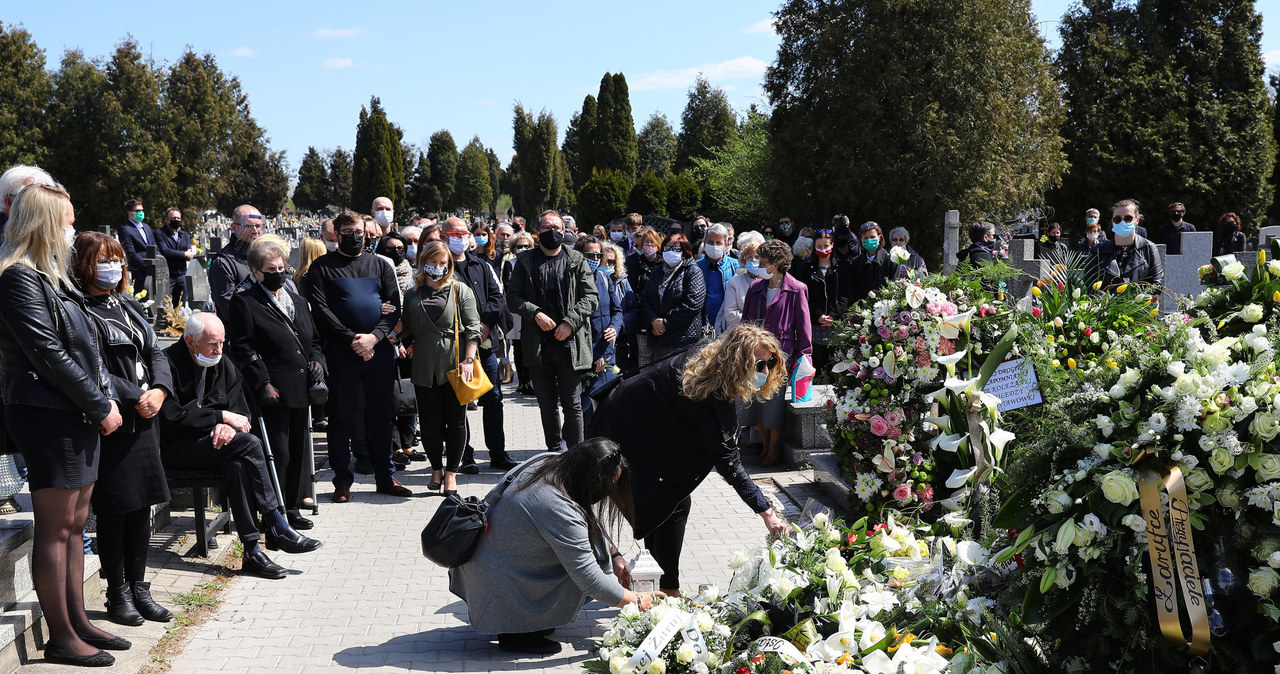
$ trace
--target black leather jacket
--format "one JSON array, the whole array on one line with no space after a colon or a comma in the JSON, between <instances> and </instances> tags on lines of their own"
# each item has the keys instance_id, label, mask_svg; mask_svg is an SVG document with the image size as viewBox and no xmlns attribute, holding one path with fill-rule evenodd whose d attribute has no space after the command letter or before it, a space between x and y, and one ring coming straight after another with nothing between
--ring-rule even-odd
<instances>
[{"instance_id":1,"label":"black leather jacket","mask_svg":"<svg viewBox=\"0 0 1280 674\"><path fill-rule=\"evenodd\" d=\"M15 264L0 275L0 357L4 360L4 403L81 412L92 425L99 425L110 413L112 399L118 398L102 362L100 338L94 322L87 314L83 297L77 290L69 288L54 289L45 277L26 265Z\"/></svg>"}]
</instances>

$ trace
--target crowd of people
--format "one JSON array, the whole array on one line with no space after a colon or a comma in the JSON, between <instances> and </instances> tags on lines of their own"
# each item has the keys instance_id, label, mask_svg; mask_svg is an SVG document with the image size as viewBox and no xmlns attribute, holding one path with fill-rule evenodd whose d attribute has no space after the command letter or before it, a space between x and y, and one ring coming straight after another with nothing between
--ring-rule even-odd
<instances>
[{"instance_id":1,"label":"crowd of people","mask_svg":"<svg viewBox=\"0 0 1280 674\"><path fill-rule=\"evenodd\" d=\"M485 537L473 561L452 571L452 588L467 601L476 629L499 634L499 646L522 653L555 653L547 628L569 621L586 594L615 605L652 601L601 579L608 570L625 579L626 571L607 525L625 520L663 568L661 592L678 595L680 559L693 490L714 468L774 533L787 527L743 468L738 438L758 437L760 466L780 460L789 374L808 365L828 371L836 321L882 285L926 267L907 230L835 216L829 226L797 228L790 218L746 233L701 216L657 230L636 212L585 232L556 210L496 224L425 214L399 225L392 200L379 196L366 215L344 210L295 244L266 231L267 219L249 203L233 209L226 245L208 262L213 311L189 313L181 340L163 348L135 295L151 271L142 251L155 245L178 280L196 253L179 208L166 209L163 227L150 228L142 201L129 200L116 235L76 231L70 197L49 174L23 165L0 175L0 356L3 360L4 444L25 460L36 519L34 582L50 628L46 657L55 662L100 666L130 643L90 624L79 589L85 520L94 507L110 620L126 626L173 619L151 596L145 579L151 505L168 501L167 471L205 471L221 475L243 551L243 572L276 580L288 575L266 552L309 553L322 543L299 532L313 529L309 433L326 430L333 503L350 502L357 474L371 474L376 493L402 498L413 495L396 477L416 460L430 463L429 490L455 496L461 476L481 472L457 385L483 373L494 386L478 398L489 470L521 474L491 517L523 534ZM1161 257L1144 230L1136 201L1114 204L1109 239L1091 208L1078 246L1106 283L1162 283ZM502 385L538 401L545 452L519 466L507 452ZM977 265L1001 256L994 226L976 223L960 262ZM1171 249L1190 226L1179 203L1155 237ZM1040 245L1042 257L1065 254L1061 226L1050 224ZM1240 218L1226 214L1222 247L1235 249ZM530 587L557 576L565 592ZM185 285L175 282L166 292L179 305Z\"/></svg>"}]
</instances>

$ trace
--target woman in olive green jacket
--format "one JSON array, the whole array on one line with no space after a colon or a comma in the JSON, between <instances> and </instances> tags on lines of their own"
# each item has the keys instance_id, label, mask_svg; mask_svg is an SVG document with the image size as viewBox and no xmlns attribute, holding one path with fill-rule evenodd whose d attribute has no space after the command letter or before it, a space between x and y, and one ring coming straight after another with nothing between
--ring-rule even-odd
<instances>
[{"instance_id":1,"label":"woman in olive green jacket","mask_svg":"<svg viewBox=\"0 0 1280 674\"><path fill-rule=\"evenodd\" d=\"M404 298L400 338L411 350L411 378L415 386L422 443L433 470L429 489L438 490L443 485L445 494L456 493L456 473L466 440L465 406L460 404L446 376L447 372L458 369L466 380L470 379L481 334L479 313L473 293L465 284L453 280L454 265L453 258L444 242L433 241L423 247L418 258L419 266L415 279L415 287L407 292ZM461 346L455 345L455 329ZM442 454L446 461L442 466Z\"/></svg>"}]
</instances>

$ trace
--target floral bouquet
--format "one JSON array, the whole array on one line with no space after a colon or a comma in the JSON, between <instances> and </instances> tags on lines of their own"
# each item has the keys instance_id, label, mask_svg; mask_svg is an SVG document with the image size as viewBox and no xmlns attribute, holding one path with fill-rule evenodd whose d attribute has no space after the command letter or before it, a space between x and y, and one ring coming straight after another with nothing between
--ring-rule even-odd
<instances>
[{"instance_id":1,"label":"floral bouquet","mask_svg":"<svg viewBox=\"0 0 1280 674\"><path fill-rule=\"evenodd\" d=\"M1238 334L1250 331L1254 325L1267 322L1273 316L1280 301L1280 240L1273 240L1270 247L1272 259L1268 260L1266 251L1257 251L1257 264L1250 271L1231 254L1214 258L1210 264L1200 268L1201 283L1209 286L1185 309L1188 313L1212 325L1215 331L1222 334Z\"/></svg>"},{"instance_id":2,"label":"floral bouquet","mask_svg":"<svg viewBox=\"0 0 1280 674\"><path fill-rule=\"evenodd\" d=\"M641 613L634 603L624 607L612 627L604 633L597 659L585 663L586 670L598 674L642 674L687 673L708 674L724 662L731 631L724 619L724 609L716 587L702 589L697 596L685 598L669 597L657 600L651 610Z\"/></svg>"}]
</instances>

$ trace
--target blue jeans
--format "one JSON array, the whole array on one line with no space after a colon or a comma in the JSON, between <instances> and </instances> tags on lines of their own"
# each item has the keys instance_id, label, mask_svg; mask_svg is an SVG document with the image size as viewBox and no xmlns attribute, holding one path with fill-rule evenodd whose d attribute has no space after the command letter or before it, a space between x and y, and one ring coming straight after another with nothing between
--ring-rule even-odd
<instances>
[{"instance_id":1,"label":"blue jeans","mask_svg":"<svg viewBox=\"0 0 1280 674\"><path fill-rule=\"evenodd\" d=\"M490 460L506 457L503 406L503 397L498 373L499 361L495 352L490 349L479 349L478 358L487 377L494 387L476 402L482 409L482 417L486 448L489 452ZM468 440L462 461L463 465L474 463L474 449L471 445L468 428Z\"/></svg>"}]
</instances>

